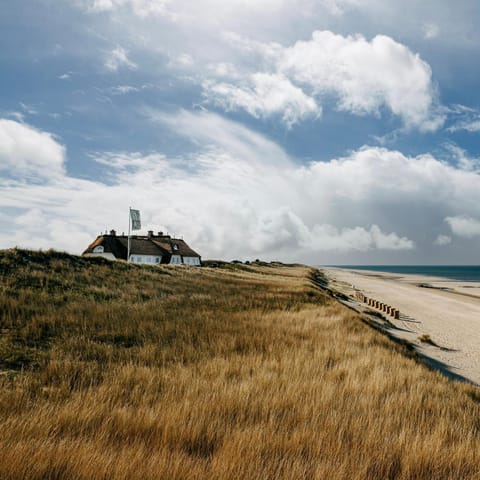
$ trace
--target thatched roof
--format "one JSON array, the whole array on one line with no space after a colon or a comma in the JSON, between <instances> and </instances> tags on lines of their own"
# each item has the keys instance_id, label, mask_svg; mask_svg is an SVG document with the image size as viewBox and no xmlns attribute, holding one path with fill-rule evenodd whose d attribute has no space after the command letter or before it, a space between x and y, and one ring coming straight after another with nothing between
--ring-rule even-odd
<instances>
[{"instance_id":1,"label":"thatched roof","mask_svg":"<svg viewBox=\"0 0 480 480\"><path fill-rule=\"evenodd\" d=\"M165 237L153 237L152 242L161 248L167 250L170 254L175 255L180 255L184 257L200 257L200 255L190 248L183 239L176 239L164 236Z\"/></svg>"},{"instance_id":2,"label":"thatched roof","mask_svg":"<svg viewBox=\"0 0 480 480\"><path fill-rule=\"evenodd\" d=\"M169 252L161 248L149 239L147 238L137 238L131 238L130 243L130 253L133 255L141 255L162 256L167 255ZM128 250L128 237L124 237L117 237L117 241L121 243Z\"/></svg>"},{"instance_id":3,"label":"thatched roof","mask_svg":"<svg viewBox=\"0 0 480 480\"><path fill-rule=\"evenodd\" d=\"M141 255L162 256L162 263L168 263L172 255L179 255L183 257L200 257L200 255L190 248L184 240L173 238L168 235L154 235L144 236L132 235L130 239L130 253L134 255ZM128 239L126 235L105 234L97 237L97 239L89 245L83 254L93 253L94 248L98 246L104 246L104 253L111 253L118 259L127 259Z\"/></svg>"}]
</instances>

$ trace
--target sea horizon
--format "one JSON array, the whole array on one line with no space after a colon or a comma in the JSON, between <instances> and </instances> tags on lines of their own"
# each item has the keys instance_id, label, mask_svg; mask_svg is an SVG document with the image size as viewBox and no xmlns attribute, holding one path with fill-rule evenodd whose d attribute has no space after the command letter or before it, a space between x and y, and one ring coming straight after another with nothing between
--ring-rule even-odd
<instances>
[{"instance_id":1,"label":"sea horizon","mask_svg":"<svg viewBox=\"0 0 480 480\"><path fill-rule=\"evenodd\" d=\"M434 277L441 277L456 280L472 282L480 282L480 265L321 265L324 267L330 267L347 269L373 271L379 272L403 274L422 275Z\"/></svg>"}]
</instances>

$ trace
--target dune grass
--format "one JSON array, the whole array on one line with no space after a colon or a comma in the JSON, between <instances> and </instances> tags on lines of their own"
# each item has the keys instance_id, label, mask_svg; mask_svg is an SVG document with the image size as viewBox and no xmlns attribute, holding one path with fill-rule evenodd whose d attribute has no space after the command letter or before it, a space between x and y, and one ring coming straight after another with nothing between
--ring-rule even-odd
<instances>
[{"instance_id":1,"label":"dune grass","mask_svg":"<svg viewBox=\"0 0 480 480\"><path fill-rule=\"evenodd\" d=\"M480 391L474 387L449 380L421 365L404 349L362 323L356 315L317 289L310 281L311 270L305 267L228 265L223 268L141 267L56 253L13 250L0 252L0 479L376 479L399 478L472 479L480 477Z\"/></svg>"}]
</instances>

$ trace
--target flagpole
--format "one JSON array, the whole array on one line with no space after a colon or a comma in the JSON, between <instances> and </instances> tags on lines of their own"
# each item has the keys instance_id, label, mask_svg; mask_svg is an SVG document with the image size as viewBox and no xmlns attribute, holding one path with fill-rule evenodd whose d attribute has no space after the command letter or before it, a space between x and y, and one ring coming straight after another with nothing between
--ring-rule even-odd
<instances>
[{"instance_id":1,"label":"flagpole","mask_svg":"<svg viewBox=\"0 0 480 480\"><path fill-rule=\"evenodd\" d=\"M127 251L127 262L130 262L130 243L131 217L131 207L129 207L129 211L128 230L128 239L127 246L128 244Z\"/></svg>"}]
</instances>

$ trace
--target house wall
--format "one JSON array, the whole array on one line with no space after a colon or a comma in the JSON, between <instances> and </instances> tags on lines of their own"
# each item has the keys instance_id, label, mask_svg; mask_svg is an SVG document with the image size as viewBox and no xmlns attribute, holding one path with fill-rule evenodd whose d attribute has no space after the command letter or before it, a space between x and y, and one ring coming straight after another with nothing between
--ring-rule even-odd
<instances>
[{"instance_id":1,"label":"house wall","mask_svg":"<svg viewBox=\"0 0 480 480\"><path fill-rule=\"evenodd\" d=\"M162 256L157 256L143 255L133 254L130 256L130 260L132 263L143 264L150 264L152 265L161 263ZM171 257L170 264L174 264L178 265L183 264L194 266L201 266L200 257L183 257L179 255L172 255Z\"/></svg>"},{"instance_id":2,"label":"house wall","mask_svg":"<svg viewBox=\"0 0 480 480\"><path fill-rule=\"evenodd\" d=\"M199 266L201 265L200 258L198 257L183 257L183 263L194 266Z\"/></svg>"},{"instance_id":3,"label":"house wall","mask_svg":"<svg viewBox=\"0 0 480 480\"><path fill-rule=\"evenodd\" d=\"M170 264L182 264L182 259L180 255L172 255L171 257Z\"/></svg>"},{"instance_id":4,"label":"house wall","mask_svg":"<svg viewBox=\"0 0 480 480\"><path fill-rule=\"evenodd\" d=\"M161 262L162 257L160 256L144 255L135 254L131 254L133 255L130 255L130 262L140 264L148 264L153 265L160 264Z\"/></svg>"},{"instance_id":5,"label":"house wall","mask_svg":"<svg viewBox=\"0 0 480 480\"><path fill-rule=\"evenodd\" d=\"M198 257L183 257L179 255L172 255L170 263L171 264L179 265L184 264L194 266L199 266L201 265L200 258Z\"/></svg>"}]
</instances>

